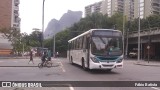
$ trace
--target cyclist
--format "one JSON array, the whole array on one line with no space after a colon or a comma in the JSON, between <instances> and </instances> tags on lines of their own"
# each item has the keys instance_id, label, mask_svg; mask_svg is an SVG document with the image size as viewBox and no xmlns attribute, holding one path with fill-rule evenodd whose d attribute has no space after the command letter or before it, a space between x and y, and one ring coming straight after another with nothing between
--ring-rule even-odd
<instances>
[{"instance_id":1,"label":"cyclist","mask_svg":"<svg viewBox=\"0 0 160 90\"><path fill-rule=\"evenodd\" d=\"M47 56L47 52L45 50L42 56L42 60L41 58L42 62L42 66L46 60Z\"/></svg>"}]
</instances>

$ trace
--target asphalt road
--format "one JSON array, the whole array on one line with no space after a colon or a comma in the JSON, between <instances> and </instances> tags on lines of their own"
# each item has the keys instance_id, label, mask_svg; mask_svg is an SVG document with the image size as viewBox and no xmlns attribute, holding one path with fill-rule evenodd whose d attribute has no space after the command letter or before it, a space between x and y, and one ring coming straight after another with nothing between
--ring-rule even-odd
<instances>
[{"instance_id":1,"label":"asphalt road","mask_svg":"<svg viewBox=\"0 0 160 90\"><path fill-rule=\"evenodd\" d=\"M71 65L68 61L68 60L64 58L60 58L52 60L53 64L53 67L49 68L44 67L46 68L39 69L37 66L38 62L39 64L41 59L37 58L34 60L34 64L30 63L29 65L28 63L29 59L1 59L0 62L0 81L160 81L160 67L142 66L133 64L134 62L135 61L126 60L124 63L124 68L122 69L115 69L110 72L109 72L98 70L84 71L80 66L76 65ZM160 87L74 87L71 86L67 87L60 87L40 88L0 88L0 90L160 90Z\"/></svg>"}]
</instances>

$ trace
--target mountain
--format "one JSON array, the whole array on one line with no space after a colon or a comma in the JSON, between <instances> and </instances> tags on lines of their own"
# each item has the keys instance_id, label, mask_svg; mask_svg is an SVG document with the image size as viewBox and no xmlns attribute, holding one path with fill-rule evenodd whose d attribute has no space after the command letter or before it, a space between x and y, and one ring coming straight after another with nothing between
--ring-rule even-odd
<instances>
[{"instance_id":1,"label":"mountain","mask_svg":"<svg viewBox=\"0 0 160 90\"><path fill-rule=\"evenodd\" d=\"M68 12L64 14L63 15L60 19L60 20L53 19L49 22L47 27L44 33L44 37L45 39L50 38L54 37L52 36L59 32L63 30L68 27L70 27L75 23L79 21L82 17L82 11L74 11L68 10Z\"/></svg>"}]
</instances>

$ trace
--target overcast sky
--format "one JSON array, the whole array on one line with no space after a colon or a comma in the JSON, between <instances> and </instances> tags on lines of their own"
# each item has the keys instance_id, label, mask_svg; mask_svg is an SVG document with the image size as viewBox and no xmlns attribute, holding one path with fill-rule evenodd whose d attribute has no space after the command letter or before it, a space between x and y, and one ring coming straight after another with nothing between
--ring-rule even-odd
<instances>
[{"instance_id":1,"label":"overcast sky","mask_svg":"<svg viewBox=\"0 0 160 90\"><path fill-rule=\"evenodd\" d=\"M101 0L45 0L45 19L44 17L45 21L45 29L47 25L50 20L54 18L58 20L59 20L61 16L69 10L76 11L82 11L84 15L84 7L88 5L92 4L96 2L103 1ZM20 0L20 10L21 26L21 32L31 33L33 28L37 28L41 29L42 27L42 1L44 0Z\"/></svg>"}]
</instances>

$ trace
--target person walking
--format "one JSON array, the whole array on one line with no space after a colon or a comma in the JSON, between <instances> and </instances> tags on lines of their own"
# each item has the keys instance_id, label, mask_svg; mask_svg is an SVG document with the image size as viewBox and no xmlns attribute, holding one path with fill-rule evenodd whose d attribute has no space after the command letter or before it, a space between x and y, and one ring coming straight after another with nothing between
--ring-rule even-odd
<instances>
[{"instance_id":1,"label":"person walking","mask_svg":"<svg viewBox=\"0 0 160 90\"><path fill-rule=\"evenodd\" d=\"M31 61L34 65L33 58L33 53L31 49L30 54L30 62L29 60L28 65Z\"/></svg>"}]
</instances>

